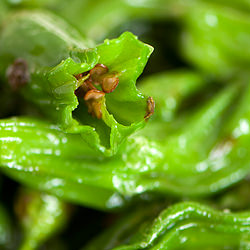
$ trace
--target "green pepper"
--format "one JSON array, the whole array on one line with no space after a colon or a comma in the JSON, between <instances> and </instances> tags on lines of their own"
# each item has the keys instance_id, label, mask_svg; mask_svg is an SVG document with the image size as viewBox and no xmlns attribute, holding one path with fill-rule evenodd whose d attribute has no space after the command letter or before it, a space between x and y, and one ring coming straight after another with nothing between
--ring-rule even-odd
<instances>
[{"instance_id":1,"label":"green pepper","mask_svg":"<svg viewBox=\"0 0 250 250\"><path fill-rule=\"evenodd\" d=\"M2 120L0 125L1 137L1 156L0 163L4 172L25 184L54 194L68 200L91 206L107 209L123 206L126 198L146 192L155 192L163 194L172 193L176 195L193 197L210 195L223 189L241 180L249 174L248 144L249 131L242 131L242 126L249 123L249 109L247 103L249 99L250 87L243 87L244 97L237 103L235 99L239 95L241 87L235 84L224 89L215 99L209 102L190 117L190 121L186 123L184 128L180 129L164 141L153 141L144 137L135 135L131 137L121 147L116 156L108 158L99 155L86 144L81 141L77 135L63 133L57 126L37 120L21 118ZM225 119L233 102L236 107L230 122ZM90 194L81 192L85 188ZM228 128L223 128L226 121ZM227 135L222 134L228 130ZM243 152L239 155L239 150ZM102 198L96 199L97 196Z\"/></svg>"},{"instance_id":2,"label":"green pepper","mask_svg":"<svg viewBox=\"0 0 250 250\"><path fill-rule=\"evenodd\" d=\"M7 166L6 173L29 186L38 188L39 190L43 190L70 201L102 209L119 207L124 205L125 200L118 194L104 187L110 178L107 174L105 176L100 173L99 177L95 176L93 170L97 169L93 165L99 166L98 161L105 162L108 166L108 160L99 155L85 143L78 135L62 133L59 128L46 122L32 119L22 118L19 122L18 119L12 119L8 121L2 121L0 146L1 150L1 166ZM12 139L9 132L13 131L17 132L16 137ZM95 184L89 177L91 176L95 179ZM40 167L45 167L44 171L40 171ZM58 175L56 169L60 171L62 175ZM3 131L7 131L6 138L2 137L6 133ZM105 168L100 168L100 171L104 170L106 172ZM84 183L88 178L90 182ZM20 142L24 142L21 147ZM90 176L86 176L88 171ZM50 175L47 171L51 171Z\"/></svg>"},{"instance_id":3,"label":"green pepper","mask_svg":"<svg viewBox=\"0 0 250 250\"><path fill-rule=\"evenodd\" d=\"M220 249L224 248L246 249L249 247L250 229L250 217L249 212L241 213L233 213L214 210L198 203L190 202L183 202L172 206L162 211L158 217L153 221L149 219L142 223L141 228L132 222L139 216L134 212L128 216L129 220L118 223L120 227L115 226L116 230L110 230L109 234L105 233L90 245L84 249L94 250L109 249L121 250L152 249ZM133 228L134 234L125 230L130 226ZM110 240L117 238L117 233L119 238L118 242Z\"/></svg>"},{"instance_id":4,"label":"green pepper","mask_svg":"<svg viewBox=\"0 0 250 250\"><path fill-rule=\"evenodd\" d=\"M20 219L23 227L24 233L24 238L22 243L20 249L25 250L30 250L35 249L43 243L49 238L57 233L62 230L66 223L68 219L69 210L66 204L62 203L58 198L45 194L41 194L37 192L29 190L22 190L17 201L16 200L15 208L16 212Z\"/></svg>"},{"instance_id":5,"label":"green pepper","mask_svg":"<svg viewBox=\"0 0 250 250\"><path fill-rule=\"evenodd\" d=\"M135 82L142 71L148 58L152 51L151 47L137 40L135 36L128 32L123 34L118 39L107 40L102 44L95 47L61 19L49 13L39 12L23 12L12 16L4 26L0 41L1 72L4 79L7 74L7 81L14 90L20 91L21 95L35 105L54 122L59 123L65 132L81 134L84 140L97 150L107 155L113 155L125 138L136 130L144 126L146 121L151 114L148 106L153 104L149 103L148 99L136 89ZM99 74L98 70L104 71Z\"/></svg>"},{"instance_id":6,"label":"green pepper","mask_svg":"<svg viewBox=\"0 0 250 250\"><path fill-rule=\"evenodd\" d=\"M104 2L100 0L93 1L89 0L73 0L68 5L68 1L50 0L21 0L17 1L11 0L5 0L6 4L11 8L21 8L25 9L30 8L46 8L51 10L62 17L77 28L84 34L97 41L101 41L115 30L124 24L132 20L136 20L140 19L144 20L163 21L161 20L167 21L175 18L178 23L183 16L188 13L192 13L193 8L203 8L202 5L211 4L211 1L205 0L191 0L187 1L175 0L143 0L139 1L119 0L107 0ZM230 1L220 0L213 3L215 8L224 6L237 9L242 12L248 13L250 9L250 4L248 0Z\"/></svg>"},{"instance_id":7,"label":"green pepper","mask_svg":"<svg viewBox=\"0 0 250 250\"><path fill-rule=\"evenodd\" d=\"M248 13L218 5L210 3L208 4L196 4L184 15L183 22L184 27L182 37L181 50L186 59L198 68L208 73L225 77L231 76L243 72L248 72L250 51L248 46L250 38L249 28L250 26L250 21Z\"/></svg>"},{"instance_id":8,"label":"green pepper","mask_svg":"<svg viewBox=\"0 0 250 250\"><path fill-rule=\"evenodd\" d=\"M166 207L169 202L150 202L144 203L134 206L127 211L125 211L119 215L118 219L109 227L105 229L105 231L93 239L88 242L82 249L88 250L103 249L111 249L116 246L121 245L129 241L134 234L136 234L142 225L148 225L148 221L153 221L155 217L157 217L162 210Z\"/></svg>"},{"instance_id":9,"label":"green pepper","mask_svg":"<svg viewBox=\"0 0 250 250\"><path fill-rule=\"evenodd\" d=\"M22 0L18 1L6 0L0 2L0 82L0 116L5 118L0 120L0 166L1 172L26 186L46 193L29 192L28 212L21 218L25 232L21 249L35 249L52 236L62 229L67 220L67 210L62 200L101 210L122 208L145 199L152 204L144 204L130 214L121 214L122 220L88 244L85 249L223 249L250 249L250 213L230 213L228 209L238 210L249 208L249 184L246 178L250 173L249 144L250 112L249 103L250 97L249 74L248 24L249 0L230 1L218 0L215 4L205 0L176 1L170 0L145 0L139 1L119 0L95 1L85 0L60 1ZM181 56L197 68L155 74L141 80L137 91L136 81L142 72L153 48L141 42L133 34L126 32L117 38L97 45L88 38L98 41L113 34L129 20L144 19L167 23L171 21L182 27ZM165 210L154 220L164 204L171 201L170 195L175 195L177 200L201 200L215 208L226 208L220 212L194 202L179 203ZM52 10L56 15L44 10L26 11L40 7ZM236 183L240 184L224 193L224 189ZM163 203L153 204L156 198L164 199ZM156 103L155 115L149 119L154 111L154 99ZM66 19L67 23L57 15Z\"/></svg>"},{"instance_id":10,"label":"green pepper","mask_svg":"<svg viewBox=\"0 0 250 250\"><path fill-rule=\"evenodd\" d=\"M80 1L82 0L73 0L69 5L67 1L49 0L51 1L33 0L21 0L17 2L16 1L6 0L8 4L12 9L21 8L27 9L28 8L35 8L40 7L50 9L76 27L84 34L97 41L102 41L110 32L129 20L145 17L156 18L168 16L171 17L175 12L173 8L181 4L175 4L175 1L171 0L161 0L153 1L144 0L139 2L135 1L131 2L122 0L106 0L105 2L98 0L94 1L88 0Z\"/></svg>"}]
</instances>

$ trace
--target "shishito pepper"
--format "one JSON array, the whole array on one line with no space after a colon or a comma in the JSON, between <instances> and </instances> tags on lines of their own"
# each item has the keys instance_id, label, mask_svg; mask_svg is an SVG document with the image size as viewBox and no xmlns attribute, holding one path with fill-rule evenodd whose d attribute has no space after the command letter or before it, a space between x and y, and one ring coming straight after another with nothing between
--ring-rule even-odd
<instances>
[{"instance_id":1,"label":"shishito pepper","mask_svg":"<svg viewBox=\"0 0 250 250\"><path fill-rule=\"evenodd\" d=\"M160 133L155 136L154 126L143 136L135 135L123 143L125 137L144 125L146 120L153 110L153 101L144 97L135 89L135 80L141 72L152 49L139 41L130 33L125 33L118 39L108 40L92 49L88 49L79 34L61 20L49 13L33 12L23 12L13 16L4 26L0 41L1 72L6 81L27 100L42 111L56 125L33 118L21 118L2 120L0 127L1 157L0 161L3 171L7 174L27 185L49 192L65 199L90 206L106 209L124 206L127 199L135 195L152 191L164 194L173 193L179 196L203 196L212 194L244 178L249 172L248 145L249 131L240 134L242 123L249 124L248 104L250 91L242 79L232 83L226 88L221 90L216 97L200 108L190 112L184 123L170 136L166 133ZM164 113L165 106L163 100L166 94L161 85L158 89L154 87L159 104L159 109ZM177 90L177 86L169 86L172 81L165 81L166 89L173 89L168 98L175 98L176 91L181 94L177 102L186 97L185 91ZM194 83L194 91L202 85L202 78L189 76L182 81L188 80L191 87ZM164 117L158 115L156 121L159 127L165 127ZM235 106L235 116L229 119L228 110ZM237 101L239 94L245 91L245 95L241 102ZM243 148L243 155L238 155L238 151ZM106 76L112 82L103 82ZM81 103L77 109L78 97ZM113 154L118 153L111 158L105 158ZM229 128L225 132L225 123ZM105 93L106 107L103 98ZM83 139L79 138L80 133ZM235 131L239 131L236 136Z\"/></svg>"},{"instance_id":2,"label":"shishito pepper","mask_svg":"<svg viewBox=\"0 0 250 250\"><path fill-rule=\"evenodd\" d=\"M137 129L142 127L153 111L154 107L153 99L142 96L133 86L151 51L150 47L139 42L133 35L126 33L114 40L108 40L103 44L96 47L83 39L74 30L61 20L48 13L34 12L26 12L15 16L3 26L3 34L0 39L1 69L2 77L15 92L19 93L36 109L41 111L45 118L36 119L23 117L1 120L0 125L0 164L3 172L26 185L49 192L64 199L100 209L109 209L123 206L133 196L147 192L160 193L164 195L171 193L181 196L204 196L213 194L241 180L249 174L249 104L250 97L249 78L232 82L229 87L220 90L216 97L205 104L198 103L197 107L190 110L178 121L180 103L186 98L200 90L207 83L200 74L168 75L154 76L140 88L150 93L154 92L157 103L156 117L145 132L134 135L126 141L125 138ZM151 224L137 234L121 239L119 244L113 244L115 230L90 245L90 249L114 248L119 249L211 249L232 248L249 249L250 228L249 213L241 214L230 214L226 212L218 212L194 203L182 203L166 210ZM30 218L26 225L26 239L22 249L30 249L36 247L58 228L57 222L61 223L62 203L56 198L45 194L34 200ZM245 57L224 45L219 50L223 57L228 48L230 57L226 58L226 65L215 69L226 74L229 68L238 68L238 61L246 66L248 61L240 60ZM125 223L140 224L132 215ZM139 5L150 1L135 2L130 5ZM118 233L123 237L123 223ZM130 232L138 230L126 225ZM145 218L139 211L140 218L143 222ZM210 23L214 21L213 17L208 16ZM216 60L208 63L216 64ZM108 113L113 114L114 120ZM245 206L244 200L240 205ZM79 133L85 141L80 138Z\"/></svg>"},{"instance_id":3,"label":"shishito pepper","mask_svg":"<svg viewBox=\"0 0 250 250\"><path fill-rule=\"evenodd\" d=\"M56 195L70 201L102 209L109 209L123 206L130 197L147 192L155 192L163 194L171 193L179 196L202 197L215 193L241 180L249 174L249 130L245 129L250 120L248 103L250 95L250 88L244 85L240 87L235 83L223 90L216 97L190 116L189 120L179 129L169 137L161 138L157 140L137 135L130 137L122 146L116 155L110 158L102 156L92 149L75 134L64 133L56 126L44 121L21 117L13 119L2 120L0 126L0 138L1 154L0 163L3 172L27 185ZM236 98L241 91L243 87L243 96Z\"/></svg>"},{"instance_id":4,"label":"shishito pepper","mask_svg":"<svg viewBox=\"0 0 250 250\"><path fill-rule=\"evenodd\" d=\"M142 220L140 227L135 222L141 217L138 212L134 212L127 216L127 220L124 219L113 228L96 239L90 245L82 249L95 250L110 249L117 250L158 249L217 249L249 249L250 229L250 212L238 213L231 213L227 211L217 211L201 204L192 202L183 202L172 206L162 211L158 217L154 220L145 220L145 217L140 219Z\"/></svg>"},{"instance_id":5,"label":"shishito pepper","mask_svg":"<svg viewBox=\"0 0 250 250\"><path fill-rule=\"evenodd\" d=\"M69 5L68 1L56 0L23 0L17 1L5 0L11 9L43 8L50 9L76 27L83 33L95 40L100 41L107 37L108 34L121 25L128 21L139 18L156 18L176 15L174 10L177 6L182 7L179 3L175 4L176 1L170 0L166 1L166 0L149 1L147 0L130 2L125 0L107 0L103 1L99 0L94 1L88 0L72 0Z\"/></svg>"},{"instance_id":6,"label":"shishito pepper","mask_svg":"<svg viewBox=\"0 0 250 250\"><path fill-rule=\"evenodd\" d=\"M102 152L106 155L113 155L125 138L136 130L144 126L146 121L153 111L153 101L149 102L147 98L138 91L135 86L135 81L141 73L153 48L137 40L135 36L128 32L121 35L118 39L108 40L97 46L83 38L77 31L58 17L47 12L23 12L14 15L4 23L0 41L0 70L3 77L14 91L19 91L23 97L35 105L52 121L59 124L64 132L80 134L86 141L97 150Z\"/></svg>"},{"instance_id":7,"label":"shishito pepper","mask_svg":"<svg viewBox=\"0 0 250 250\"><path fill-rule=\"evenodd\" d=\"M214 3L202 3L194 4L184 16L183 21L183 30L180 49L182 53L187 60L198 68L210 74L213 74L219 76L230 76L247 72L250 64L249 58L250 52L249 47L250 35L249 30L250 24L249 9L243 7L245 11L239 10ZM249 1L247 1L249 7Z\"/></svg>"},{"instance_id":8,"label":"shishito pepper","mask_svg":"<svg viewBox=\"0 0 250 250\"><path fill-rule=\"evenodd\" d=\"M195 14L192 14L194 9L208 9L211 7L215 10L222 12L236 13L235 10L239 11L247 15L250 11L250 2L247 0L240 0L236 1L232 0L228 1L224 0L213 1L211 6L211 1L207 0L191 0L187 1L177 0L136 0L132 1L126 0L94 0L71 0L70 4L64 0L20 0L16 1L10 0L2 0L10 9L45 8L49 9L61 16L76 27L83 33L95 40L101 41L112 33L116 29L133 20L139 20L166 21L174 19L179 22L182 17L187 14L194 18L199 19ZM82 13L84 10L84 16Z\"/></svg>"},{"instance_id":9,"label":"shishito pepper","mask_svg":"<svg viewBox=\"0 0 250 250\"><path fill-rule=\"evenodd\" d=\"M162 193L173 193L177 195L200 196L212 194L244 178L249 172L248 145L249 131L246 129L249 123L248 104L250 91L246 84L238 84L245 80L240 79L221 91L215 98L194 112L190 112L188 119L168 138L168 133L159 134L152 139L150 129L148 135L131 137L123 145L124 138L145 124L145 120L153 111L153 102L142 95L135 89L135 81L141 72L152 49L139 41L130 33L124 33L120 38L106 41L102 44L90 49L91 45L66 23L50 13L38 12L23 12L13 16L4 24L0 42L1 74L14 90L18 92L57 125L30 118L21 118L1 120L1 157L0 162L4 172L26 184L75 202L101 208L112 208L122 206L127 197L151 191ZM163 100L165 93L160 87L156 96L164 113ZM159 126L165 127L164 117L160 116L155 120ZM235 105L234 116L230 118L227 112ZM236 100L241 91L245 92L241 102ZM112 159L105 157L117 153ZM78 97L81 103L77 109L78 101ZM83 137L84 141L79 138L79 133ZM200 83L199 77L197 85L199 89ZM152 125L152 134L156 132Z\"/></svg>"},{"instance_id":10,"label":"shishito pepper","mask_svg":"<svg viewBox=\"0 0 250 250\"><path fill-rule=\"evenodd\" d=\"M60 232L65 225L68 219L69 215L69 207L64 203L57 198L49 195L25 189L20 192L18 198L15 203L15 210L23 228L24 233L21 245L19 249L24 250L29 250L36 249L49 238Z\"/></svg>"}]
</instances>

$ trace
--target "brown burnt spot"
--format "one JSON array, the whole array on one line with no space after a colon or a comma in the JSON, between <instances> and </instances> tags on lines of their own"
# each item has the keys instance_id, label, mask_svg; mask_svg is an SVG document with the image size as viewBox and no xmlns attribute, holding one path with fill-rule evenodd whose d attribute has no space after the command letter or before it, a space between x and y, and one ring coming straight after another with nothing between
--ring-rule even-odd
<instances>
[{"instance_id":1,"label":"brown burnt spot","mask_svg":"<svg viewBox=\"0 0 250 250\"><path fill-rule=\"evenodd\" d=\"M102 105L104 99L105 93L110 93L114 91L117 86L119 82L119 78L118 78L116 73L112 72L110 74L108 67L102 64L97 64L94 68L89 71L76 75L74 76L78 81L82 81L81 85L75 91L75 95L80 98L83 98L88 108L88 112L99 119L103 118L102 117L101 105ZM100 85L102 91L96 88ZM86 75L87 79L85 81Z\"/></svg>"},{"instance_id":2,"label":"brown burnt spot","mask_svg":"<svg viewBox=\"0 0 250 250\"><path fill-rule=\"evenodd\" d=\"M25 60L18 58L20 59L16 59L12 65L8 68L6 74L8 81L9 84L13 90L14 91L16 91L27 84L29 82L30 78L30 74L29 74L27 62Z\"/></svg>"},{"instance_id":3,"label":"brown burnt spot","mask_svg":"<svg viewBox=\"0 0 250 250\"><path fill-rule=\"evenodd\" d=\"M146 121L153 115L155 107L155 103L152 97L148 97L147 102L147 107L146 116L145 114L144 118Z\"/></svg>"}]
</instances>

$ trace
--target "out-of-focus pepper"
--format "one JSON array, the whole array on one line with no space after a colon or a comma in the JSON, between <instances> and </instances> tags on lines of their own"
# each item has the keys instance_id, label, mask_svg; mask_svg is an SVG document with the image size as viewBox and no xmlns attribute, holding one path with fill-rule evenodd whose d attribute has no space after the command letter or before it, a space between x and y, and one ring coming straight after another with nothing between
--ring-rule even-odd
<instances>
[{"instance_id":1,"label":"out-of-focus pepper","mask_svg":"<svg viewBox=\"0 0 250 250\"><path fill-rule=\"evenodd\" d=\"M215 199L213 203L218 207L224 209L228 209L228 208L233 211L237 211L245 209L245 210L249 210L250 208L250 203L249 199L250 193L250 181L246 179L247 180L244 180L234 187L228 190L220 197L216 199Z\"/></svg>"},{"instance_id":2,"label":"out-of-focus pepper","mask_svg":"<svg viewBox=\"0 0 250 250\"><path fill-rule=\"evenodd\" d=\"M154 114L145 128L139 131L139 135L148 136L152 139L163 140L172 133L177 130L181 127L187 122L188 114L180 114L179 109L187 102L193 101L203 90L207 86L210 81L200 74L185 70L177 70L173 71L163 72L151 75L145 78L139 82L139 88L141 92L146 94L150 93L154 98L156 105Z\"/></svg>"},{"instance_id":3,"label":"out-of-focus pepper","mask_svg":"<svg viewBox=\"0 0 250 250\"><path fill-rule=\"evenodd\" d=\"M156 103L156 107L154 115L151 119L159 119L168 122L173 120L174 114L184 100L191 96L191 97L204 88L205 88L208 82L201 74L185 70L177 70L175 71L169 71L163 72L156 74L151 75L145 78L139 82L139 88L141 92L147 95L152 95ZM160 116L160 118L157 117Z\"/></svg>"},{"instance_id":4,"label":"out-of-focus pepper","mask_svg":"<svg viewBox=\"0 0 250 250\"><path fill-rule=\"evenodd\" d=\"M41 7L49 9L61 16L83 33L90 37L96 41L102 41L111 32L125 22L139 18L148 18L155 19L172 17L179 13L179 9L183 9L183 3L172 0L154 0L156 1L148 0L138 1L116 0L109 0L103 1L97 0L94 2L90 0L72 0L70 4L66 1L52 0L48 1L36 0L21 0L17 2L16 1L6 0L12 9L21 8L34 8ZM81 15L83 11L85 15Z\"/></svg>"},{"instance_id":5,"label":"out-of-focus pepper","mask_svg":"<svg viewBox=\"0 0 250 250\"><path fill-rule=\"evenodd\" d=\"M8 12L8 7L2 0L0 3L0 22L1 24L7 14Z\"/></svg>"},{"instance_id":6,"label":"out-of-focus pepper","mask_svg":"<svg viewBox=\"0 0 250 250\"><path fill-rule=\"evenodd\" d=\"M7 169L8 174L29 186L38 188L39 190L43 190L70 201L102 209L124 206L124 200L122 196L105 187L112 177L110 176L111 172L103 167L98 170L100 162L104 162L107 167L110 161L99 155L92 149L77 135L62 133L59 128L46 122L32 119L23 118L19 121L11 118L8 122L2 121L0 145L1 151L1 165L13 168L9 171ZM17 137L11 139L12 135L8 133L14 130ZM100 175L96 175L95 170L100 171ZM3 138L5 130L7 137ZM58 175L57 170L59 170L62 175ZM41 167L45 167L43 172L40 167ZM84 182L89 179L90 182ZM101 175L102 169L104 171ZM106 174L102 175L105 171Z\"/></svg>"},{"instance_id":7,"label":"out-of-focus pepper","mask_svg":"<svg viewBox=\"0 0 250 250\"><path fill-rule=\"evenodd\" d=\"M34 191L28 190L23 190L15 204L15 209L18 216L21 221L24 231L24 238L20 248L22 250L29 250L36 249L43 243L52 236L61 231L68 219L69 212L66 204L62 202L57 198L53 196L46 194L42 194Z\"/></svg>"},{"instance_id":8,"label":"out-of-focus pepper","mask_svg":"<svg viewBox=\"0 0 250 250\"><path fill-rule=\"evenodd\" d=\"M15 246L15 243L12 241L14 240L13 235L13 231L10 218L9 219L9 215L4 207L1 204L0 209L0 248L3 249L10 249L10 248Z\"/></svg>"},{"instance_id":9,"label":"out-of-focus pepper","mask_svg":"<svg viewBox=\"0 0 250 250\"><path fill-rule=\"evenodd\" d=\"M247 72L250 64L249 58L250 54L249 46L250 36L249 28L250 26L250 20L248 12L241 11L221 5L210 3L201 3L199 4L194 4L192 8L184 15L183 23L184 29L183 28L181 51L187 59L190 62L207 73L222 76L231 76L237 73Z\"/></svg>"},{"instance_id":10,"label":"out-of-focus pepper","mask_svg":"<svg viewBox=\"0 0 250 250\"><path fill-rule=\"evenodd\" d=\"M136 234L142 225L148 225L148 221L153 221L155 217L157 217L162 210L167 206L166 202L153 202L149 203L144 203L137 206L133 206L130 211L126 211L119 215L120 217L115 221L113 225L109 227L102 233L87 243L87 245L83 247L84 250L107 249L111 249L116 246L121 245L129 241L134 234Z\"/></svg>"}]
</instances>

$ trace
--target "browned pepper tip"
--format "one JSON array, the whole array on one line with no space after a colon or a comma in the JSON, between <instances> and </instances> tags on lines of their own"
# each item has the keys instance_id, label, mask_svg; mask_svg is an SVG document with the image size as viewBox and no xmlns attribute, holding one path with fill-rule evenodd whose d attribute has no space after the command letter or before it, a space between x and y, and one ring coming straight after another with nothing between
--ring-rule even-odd
<instances>
[{"instance_id":1,"label":"browned pepper tip","mask_svg":"<svg viewBox=\"0 0 250 250\"><path fill-rule=\"evenodd\" d=\"M13 90L16 91L20 88L24 86L29 82L30 78L30 74L29 74L27 62L23 59L19 58L20 59L16 59L12 65L8 68L6 74L8 81L8 82Z\"/></svg>"},{"instance_id":2,"label":"browned pepper tip","mask_svg":"<svg viewBox=\"0 0 250 250\"><path fill-rule=\"evenodd\" d=\"M145 116L144 117L144 118L146 121L153 115L155 107L155 103L152 97L148 97L147 102L147 112Z\"/></svg>"}]
</instances>

